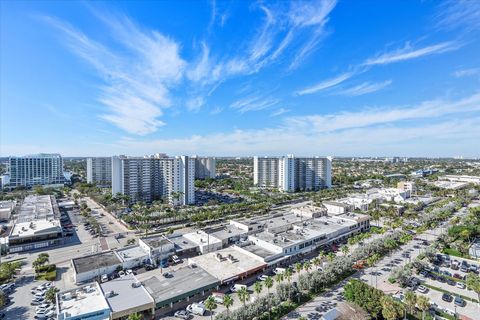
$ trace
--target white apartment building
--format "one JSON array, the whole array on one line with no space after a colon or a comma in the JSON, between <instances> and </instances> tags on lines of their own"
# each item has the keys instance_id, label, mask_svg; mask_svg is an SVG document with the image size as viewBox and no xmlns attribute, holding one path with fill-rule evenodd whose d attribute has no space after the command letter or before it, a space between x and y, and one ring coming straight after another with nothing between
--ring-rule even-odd
<instances>
[{"instance_id":1,"label":"white apartment building","mask_svg":"<svg viewBox=\"0 0 480 320\"><path fill-rule=\"evenodd\" d=\"M112 157L95 157L93 158L87 158L87 183L93 183L101 187L106 187L111 186L112 176Z\"/></svg>"},{"instance_id":2,"label":"white apartment building","mask_svg":"<svg viewBox=\"0 0 480 320\"><path fill-rule=\"evenodd\" d=\"M279 169L280 157L260 157L254 156L254 185L255 185L261 188L277 188L279 184Z\"/></svg>"},{"instance_id":3,"label":"white apartment building","mask_svg":"<svg viewBox=\"0 0 480 320\"><path fill-rule=\"evenodd\" d=\"M402 191L406 191L410 192L410 195L412 195L416 193L416 189L415 182L407 181L401 181L397 183L397 189L401 190Z\"/></svg>"},{"instance_id":4,"label":"white apartment building","mask_svg":"<svg viewBox=\"0 0 480 320\"><path fill-rule=\"evenodd\" d=\"M254 157L254 184L261 188L277 188L282 191L288 192L318 190L331 187L331 157L296 157L293 155L288 155L284 157Z\"/></svg>"},{"instance_id":5,"label":"white apartment building","mask_svg":"<svg viewBox=\"0 0 480 320\"><path fill-rule=\"evenodd\" d=\"M29 187L37 185L58 186L62 186L64 183L63 166L63 160L60 154L38 154L34 155L28 155L21 157L9 157L9 169L10 181L9 183L11 187Z\"/></svg>"},{"instance_id":6,"label":"white apartment building","mask_svg":"<svg viewBox=\"0 0 480 320\"><path fill-rule=\"evenodd\" d=\"M171 157L162 156L146 157L134 157L116 156L112 158L112 194L120 193L130 196L130 202L135 202L139 201L150 202L163 199L174 205L180 205L193 204L195 201L194 184L195 170L195 160L187 156Z\"/></svg>"},{"instance_id":7,"label":"white apartment building","mask_svg":"<svg viewBox=\"0 0 480 320\"><path fill-rule=\"evenodd\" d=\"M209 178L214 179L216 176L216 159L213 157L202 157L195 156L191 157L195 160L195 179L205 179Z\"/></svg>"}]
</instances>

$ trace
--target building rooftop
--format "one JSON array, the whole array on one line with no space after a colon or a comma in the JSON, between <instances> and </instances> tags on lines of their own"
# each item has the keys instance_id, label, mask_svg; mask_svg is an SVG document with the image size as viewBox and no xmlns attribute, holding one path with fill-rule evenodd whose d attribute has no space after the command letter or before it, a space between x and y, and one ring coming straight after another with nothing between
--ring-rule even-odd
<instances>
[{"instance_id":1,"label":"building rooftop","mask_svg":"<svg viewBox=\"0 0 480 320\"><path fill-rule=\"evenodd\" d=\"M44 220L37 220L32 221L28 222L15 223L10 233L9 237L14 238L29 237L55 233L61 233L62 229L59 220L54 219Z\"/></svg>"},{"instance_id":2,"label":"building rooftop","mask_svg":"<svg viewBox=\"0 0 480 320\"><path fill-rule=\"evenodd\" d=\"M226 225L228 226L224 226L215 228L204 229L206 233L207 232L212 236L222 241L231 238L231 237L245 235L246 231L237 227L233 225Z\"/></svg>"},{"instance_id":3,"label":"building rooftop","mask_svg":"<svg viewBox=\"0 0 480 320\"><path fill-rule=\"evenodd\" d=\"M220 284L218 280L210 274L200 267L193 268L191 267L184 267L170 272L173 276L169 278L162 276L161 269L157 269L144 273L138 275L137 278L145 287L148 293L154 298L157 308L183 298L187 297L200 290L205 290L216 287Z\"/></svg>"},{"instance_id":4,"label":"building rooftop","mask_svg":"<svg viewBox=\"0 0 480 320\"><path fill-rule=\"evenodd\" d=\"M252 271L262 269L267 265L259 258L249 254L240 248L233 246L227 248L195 257L191 258L192 261L200 267L218 279L223 283L225 283L236 279L242 275Z\"/></svg>"},{"instance_id":5,"label":"building rooftop","mask_svg":"<svg viewBox=\"0 0 480 320\"><path fill-rule=\"evenodd\" d=\"M115 251L122 262L126 261L133 260L148 256L148 252L146 252L143 248L138 245L133 245L135 246L131 246L117 249Z\"/></svg>"},{"instance_id":6,"label":"building rooftop","mask_svg":"<svg viewBox=\"0 0 480 320\"><path fill-rule=\"evenodd\" d=\"M198 247L198 245L186 238L181 234L175 234L168 237L168 239L174 244L174 248L176 252L180 252Z\"/></svg>"},{"instance_id":7,"label":"building rooftop","mask_svg":"<svg viewBox=\"0 0 480 320\"><path fill-rule=\"evenodd\" d=\"M57 300L59 316L59 319L72 318L78 316L101 311L109 310L109 306L97 282L95 282L70 290L61 292L57 294ZM103 319L109 319L109 311L106 317ZM100 319L99 317L94 319Z\"/></svg>"},{"instance_id":8,"label":"building rooftop","mask_svg":"<svg viewBox=\"0 0 480 320\"><path fill-rule=\"evenodd\" d=\"M150 248L154 249L162 247L162 246L171 244L171 243L165 236L161 235L155 235L157 236L152 236L141 238L141 240L147 244Z\"/></svg>"},{"instance_id":9,"label":"building rooftop","mask_svg":"<svg viewBox=\"0 0 480 320\"><path fill-rule=\"evenodd\" d=\"M31 195L26 197L20 207L17 217L16 222L29 222L38 219L47 219L54 218L59 215L58 207L54 196L46 195L39 196Z\"/></svg>"},{"instance_id":10,"label":"building rooftop","mask_svg":"<svg viewBox=\"0 0 480 320\"><path fill-rule=\"evenodd\" d=\"M189 240L194 243L195 243L199 245L205 245L210 244L217 243L221 242L221 240L200 230L195 231L197 232L191 232L183 235L183 237Z\"/></svg>"},{"instance_id":11,"label":"building rooftop","mask_svg":"<svg viewBox=\"0 0 480 320\"><path fill-rule=\"evenodd\" d=\"M76 273L82 273L90 271L115 265L121 265L122 261L120 259L114 251L107 251L96 254L72 259L72 260Z\"/></svg>"},{"instance_id":12,"label":"building rooftop","mask_svg":"<svg viewBox=\"0 0 480 320\"><path fill-rule=\"evenodd\" d=\"M100 284L111 311L115 313L120 313L134 308L151 304L152 309L154 306L154 301L143 285L141 284L133 274L132 274Z\"/></svg>"},{"instance_id":13,"label":"building rooftop","mask_svg":"<svg viewBox=\"0 0 480 320\"><path fill-rule=\"evenodd\" d=\"M343 203L344 202L330 201L324 201L321 203L328 205L336 206L346 208L350 207L349 206L349 204Z\"/></svg>"},{"instance_id":14,"label":"building rooftop","mask_svg":"<svg viewBox=\"0 0 480 320\"><path fill-rule=\"evenodd\" d=\"M248 244L244 245L240 245L242 249L251 253L261 258L265 261L269 261L273 259L273 258L279 254L276 253L268 250L249 241L248 240Z\"/></svg>"}]
</instances>

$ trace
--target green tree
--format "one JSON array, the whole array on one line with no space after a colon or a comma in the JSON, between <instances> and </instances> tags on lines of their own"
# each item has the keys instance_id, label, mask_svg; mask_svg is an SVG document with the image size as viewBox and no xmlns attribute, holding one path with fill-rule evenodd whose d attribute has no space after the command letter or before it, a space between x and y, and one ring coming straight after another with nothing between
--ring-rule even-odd
<instances>
[{"instance_id":1,"label":"green tree","mask_svg":"<svg viewBox=\"0 0 480 320\"><path fill-rule=\"evenodd\" d=\"M279 283L283 282L284 278L284 275L281 273L279 273L275 275L275 281L277 284L281 284Z\"/></svg>"},{"instance_id":2,"label":"green tree","mask_svg":"<svg viewBox=\"0 0 480 320\"><path fill-rule=\"evenodd\" d=\"M128 320L142 320L143 317L140 314L136 313L132 313L134 314L130 314L127 319Z\"/></svg>"},{"instance_id":3,"label":"green tree","mask_svg":"<svg viewBox=\"0 0 480 320\"><path fill-rule=\"evenodd\" d=\"M405 294L405 303L407 307L410 314L414 315L414 309L416 304L417 298L417 297L415 293L409 290Z\"/></svg>"},{"instance_id":4,"label":"green tree","mask_svg":"<svg viewBox=\"0 0 480 320\"><path fill-rule=\"evenodd\" d=\"M303 268L303 267L302 263L298 262L299 263L295 263L294 267L297 273L300 273Z\"/></svg>"},{"instance_id":5,"label":"green tree","mask_svg":"<svg viewBox=\"0 0 480 320\"><path fill-rule=\"evenodd\" d=\"M380 301L382 308L382 313L383 317L387 320L394 320L399 319L402 317L403 313L403 306L399 303L393 300L393 298L389 296L383 296Z\"/></svg>"},{"instance_id":6,"label":"green tree","mask_svg":"<svg viewBox=\"0 0 480 320\"><path fill-rule=\"evenodd\" d=\"M265 280L264 282L265 284L266 289L267 287L267 292L269 296L270 293L270 289L271 289L273 285L273 281L272 277L268 276Z\"/></svg>"},{"instance_id":7,"label":"green tree","mask_svg":"<svg viewBox=\"0 0 480 320\"><path fill-rule=\"evenodd\" d=\"M56 293L60 290L54 287L52 287L48 289L45 294L45 300L51 302L49 303L55 304L56 302Z\"/></svg>"},{"instance_id":8,"label":"green tree","mask_svg":"<svg viewBox=\"0 0 480 320\"><path fill-rule=\"evenodd\" d=\"M346 255L348 254L350 250L348 246L347 245L343 245L340 249L344 256L348 256Z\"/></svg>"},{"instance_id":9,"label":"green tree","mask_svg":"<svg viewBox=\"0 0 480 320\"><path fill-rule=\"evenodd\" d=\"M0 293L0 309L4 307L6 303L6 299L5 295L1 290Z\"/></svg>"},{"instance_id":10,"label":"green tree","mask_svg":"<svg viewBox=\"0 0 480 320\"><path fill-rule=\"evenodd\" d=\"M233 301L234 302L232 297L228 294L223 297L223 304L227 310L227 314L229 314L229 308L233 305Z\"/></svg>"},{"instance_id":11,"label":"green tree","mask_svg":"<svg viewBox=\"0 0 480 320\"><path fill-rule=\"evenodd\" d=\"M309 272L312 267L312 263L310 261L306 261L303 266L303 267L308 274Z\"/></svg>"},{"instance_id":12,"label":"green tree","mask_svg":"<svg viewBox=\"0 0 480 320\"><path fill-rule=\"evenodd\" d=\"M327 259L331 264L336 256L333 252L329 252L327 255Z\"/></svg>"},{"instance_id":13,"label":"green tree","mask_svg":"<svg viewBox=\"0 0 480 320\"><path fill-rule=\"evenodd\" d=\"M288 268L286 268L284 274L285 280L286 278L289 283L290 284L293 273L292 269Z\"/></svg>"},{"instance_id":14,"label":"green tree","mask_svg":"<svg viewBox=\"0 0 480 320\"><path fill-rule=\"evenodd\" d=\"M246 302L250 299L250 295L247 290L246 287L242 287L237 293L238 296L244 307L246 306Z\"/></svg>"},{"instance_id":15,"label":"green tree","mask_svg":"<svg viewBox=\"0 0 480 320\"><path fill-rule=\"evenodd\" d=\"M213 310L217 308L217 305L212 295L205 300L205 308L210 311L210 316L211 320L213 320Z\"/></svg>"},{"instance_id":16,"label":"green tree","mask_svg":"<svg viewBox=\"0 0 480 320\"><path fill-rule=\"evenodd\" d=\"M425 311L426 311L430 308L430 304L429 300L426 296L420 295L417 298L417 302L416 302L418 307L422 312L422 320L426 319L425 318Z\"/></svg>"},{"instance_id":17,"label":"green tree","mask_svg":"<svg viewBox=\"0 0 480 320\"><path fill-rule=\"evenodd\" d=\"M254 287L254 291L257 295L257 299L258 298L260 293L261 293L263 289L263 285L262 282L258 281L256 283L255 281Z\"/></svg>"},{"instance_id":18,"label":"green tree","mask_svg":"<svg viewBox=\"0 0 480 320\"><path fill-rule=\"evenodd\" d=\"M478 300L480 306L480 276L473 273L469 273L467 276L466 280L466 284L468 288L472 290L476 293L477 293Z\"/></svg>"}]
</instances>

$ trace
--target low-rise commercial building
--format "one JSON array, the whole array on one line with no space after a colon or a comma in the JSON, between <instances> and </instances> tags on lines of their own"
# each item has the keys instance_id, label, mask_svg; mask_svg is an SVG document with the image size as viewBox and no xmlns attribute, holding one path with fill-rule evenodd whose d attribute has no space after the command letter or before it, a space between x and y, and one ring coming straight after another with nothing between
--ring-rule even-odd
<instances>
[{"instance_id":1,"label":"low-rise commercial building","mask_svg":"<svg viewBox=\"0 0 480 320\"><path fill-rule=\"evenodd\" d=\"M183 237L194 243L198 246L199 250L202 254L205 253L215 251L221 249L223 245L222 241L214 236L207 233L201 230L198 230L195 232L188 233L183 235Z\"/></svg>"},{"instance_id":2,"label":"low-rise commercial building","mask_svg":"<svg viewBox=\"0 0 480 320\"><path fill-rule=\"evenodd\" d=\"M334 215L341 214L342 214L353 211L354 207L353 205L347 203L332 201L325 201L321 203L327 210L328 214Z\"/></svg>"},{"instance_id":3,"label":"low-rise commercial building","mask_svg":"<svg viewBox=\"0 0 480 320\"><path fill-rule=\"evenodd\" d=\"M109 320L111 311L109 306L98 283L96 281L77 288L57 293L56 305L57 313L57 320L81 320L85 319L94 320Z\"/></svg>"},{"instance_id":4,"label":"low-rise commercial building","mask_svg":"<svg viewBox=\"0 0 480 320\"><path fill-rule=\"evenodd\" d=\"M195 257L189 258L189 264L193 263L205 270L219 280L221 284L230 283L238 279L242 279L265 269L267 265L263 260L256 256L251 254L247 251L235 246L231 246L217 251L208 253Z\"/></svg>"},{"instance_id":5,"label":"low-rise commercial building","mask_svg":"<svg viewBox=\"0 0 480 320\"><path fill-rule=\"evenodd\" d=\"M90 255L72 259L71 264L73 272L74 282L76 283L80 283L92 280L105 274L110 274L114 272L118 267L122 267L122 261L118 255L113 251L106 251L99 253Z\"/></svg>"},{"instance_id":6,"label":"low-rise commercial building","mask_svg":"<svg viewBox=\"0 0 480 320\"><path fill-rule=\"evenodd\" d=\"M0 221L8 221L10 218L13 211L16 206L16 201L14 200L7 200L5 201L0 201Z\"/></svg>"},{"instance_id":7,"label":"low-rise commercial building","mask_svg":"<svg viewBox=\"0 0 480 320\"><path fill-rule=\"evenodd\" d=\"M20 207L18 214L8 237L8 247L10 253L34 250L64 243L63 242L63 233L59 218L59 210L54 196L45 195L43 196L27 196Z\"/></svg>"},{"instance_id":8,"label":"low-rise commercial building","mask_svg":"<svg viewBox=\"0 0 480 320\"><path fill-rule=\"evenodd\" d=\"M145 237L139 239L139 245L147 254L151 263L156 265L167 258L173 252L175 247L174 243L162 235L157 235L153 236Z\"/></svg>"},{"instance_id":9,"label":"low-rise commercial building","mask_svg":"<svg viewBox=\"0 0 480 320\"><path fill-rule=\"evenodd\" d=\"M153 299L142 284L137 279L132 273L123 277L117 278L100 284L101 288L109 306L111 311L110 319L124 319L132 314L140 314L146 319L152 318L155 308L155 303Z\"/></svg>"},{"instance_id":10,"label":"low-rise commercial building","mask_svg":"<svg viewBox=\"0 0 480 320\"><path fill-rule=\"evenodd\" d=\"M480 176L476 176L460 175L446 175L440 178L442 179L454 182L462 182L469 183L480 184Z\"/></svg>"},{"instance_id":11,"label":"low-rise commercial building","mask_svg":"<svg viewBox=\"0 0 480 320\"><path fill-rule=\"evenodd\" d=\"M145 287L147 291L153 298L155 302L156 315L171 311L176 304L186 303L192 300L204 299L213 290L217 289L221 282L199 266L190 266L170 271L170 276L166 277L162 275L160 269L156 269L152 271L138 275L137 278Z\"/></svg>"}]
</instances>

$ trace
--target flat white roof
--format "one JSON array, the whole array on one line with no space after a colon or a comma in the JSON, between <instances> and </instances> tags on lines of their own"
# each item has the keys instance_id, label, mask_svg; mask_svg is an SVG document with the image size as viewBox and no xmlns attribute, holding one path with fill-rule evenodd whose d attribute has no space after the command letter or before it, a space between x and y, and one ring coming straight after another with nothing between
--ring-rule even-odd
<instances>
[{"instance_id":1,"label":"flat white roof","mask_svg":"<svg viewBox=\"0 0 480 320\"><path fill-rule=\"evenodd\" d=\"M63 232L58 220L52 219L50 220L36 220L29 222L22 222L14 224L9 237L21 238L19 237L28 237L46 234Z\"/></svg>"},{"instance_id":2,"label":"flat white roof","mask_svg":"<svg viewBox=\"0 0 480 320\"><path fill-rule=\"evenodd\" d=\"M197 244L198 245L205 245L209 244L211 245L215 243L220 243L221 241L212 235L208 235L208 234L202 231L195 231L197 232L193 232L185 234L182 236L189 240Z\"/></svg>"},{"instance_id":3,"label":"flat white roof","mask_svg":"<svg viewBox=\"0 0 480 320\"><path fill-rule=\"evenodd\" d=\"M63 319L104 310L110 310L109 306L97 282L95 282L70 290L61 292L57 294L58 307L59 313L59 319ZM108 315L105 319L109 319L109 312Z\"/></svg>"},{"instance_id":4,"label":"flat white roof","mask_svg":"<svg viewBox=\"0 0 480 320\"><path fill-rule=\"evenodd\" d=\"M126 261L138 259L144 257L148 257L148 252L146 252L143 248L138 245L117 249L115 250L118 256L122 261Z\"/></svg>"},{"instance_id":5,"label":"flat white roof","mask_svg":"<svg viewBox=\"0 0 480 320\"><path fill-rule=\"evenodd\" d=\"M100 284L111 310L116 313L148 305L148 308L154 308L154 301L153 299L144 287L133 274L131 274Z\"/></svg>"},{"instance_id":6,"label":"flat white roof","mask_svg":"<svg viewBox=\"0 0 480 320\"><path fill-rule=\"evenodd\" d=\"M259 258L252 255L248 255L244 250L232 246L224 249L191 258L192 261L200 267L218 279L222 282L227 282L245 274L263 268L267 264ZM230 254L234 259L230 260L227 258ZM221 255L221 259L217 259L217 255Z\"/></svg>"}]
</instances>

